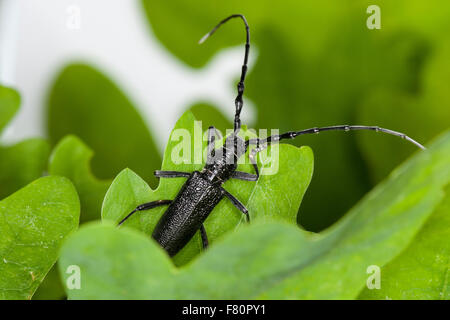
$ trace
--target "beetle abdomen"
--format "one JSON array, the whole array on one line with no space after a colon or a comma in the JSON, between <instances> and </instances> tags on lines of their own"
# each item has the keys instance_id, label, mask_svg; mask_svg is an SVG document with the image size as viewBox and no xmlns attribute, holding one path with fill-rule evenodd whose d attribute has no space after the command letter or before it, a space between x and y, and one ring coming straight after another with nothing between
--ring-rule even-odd
<instances>
[{"instance_id":1,"label":"beetle abdomen","mask_svg":"<svg viewBox=\"0 0 450 320\"><path fill-rule=\"evenodd\" d=\"M155 240L172 256L176 254L180 249L184 247L199 229L201 225L211 212L224 196L223 190L220 185L214 184L205 177L202 173L195 171L187 180L173 201L162 216L155 228L152 235Z\"/></svg>"}]
</instances>

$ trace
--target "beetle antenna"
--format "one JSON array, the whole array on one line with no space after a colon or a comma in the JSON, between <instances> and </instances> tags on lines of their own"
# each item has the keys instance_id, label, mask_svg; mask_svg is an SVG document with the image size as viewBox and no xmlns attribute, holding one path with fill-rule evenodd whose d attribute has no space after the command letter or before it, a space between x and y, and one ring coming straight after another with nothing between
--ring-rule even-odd
<instances>
[{"instance_id":1,"label":"beetle antenna","mask_svg":"<svg viewBox=\"0 0 450 320\"><path fill-rule=\"evenodd\" d=\"M281 141L287 139L293 139L300 135L311 134L317 134L324 131L347 131L367 130L371 131L380 132L391 135L399 137L413 144L421 149L426 149L423 145L406 135L406 134L388 129L375 126L349 125L335 125L337 126L320 127L316 127L299 131L292 131L288 132L278 135L274 135L264 139L255 138L246 141L246 147L252 145L263 146L261 150L256 150L258 152L265 148L268 144Z\"/></svg>"},{"instance_id":2,"label":"beetle antenna","mask_svg":"<svg viewBox=\"0 0 450 320\"><path fill-rule=\"evenodd\" d=\"M244 83L248 67L248 59L250 47L250 36L249 27L246 18L241 14L234 14L219 22L213 29L200 39L199 44L201 44L214 34L217 29L222 25L228 21L233 18L241 18L245 24L246 32L246 37L245 50L244 61L242 67L241 75L239 83L237 84L237 88L238 94L235 100L235 107L236 107L234 123L234 132L236 133L240 130L241 126L240 114L243 106Z\"/></svg>"}]
</instances>

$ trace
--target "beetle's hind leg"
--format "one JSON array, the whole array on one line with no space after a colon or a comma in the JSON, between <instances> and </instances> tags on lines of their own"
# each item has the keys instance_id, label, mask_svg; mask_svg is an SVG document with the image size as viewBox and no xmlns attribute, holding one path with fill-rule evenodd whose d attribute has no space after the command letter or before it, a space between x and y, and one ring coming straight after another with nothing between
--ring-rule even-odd
<instances>
[{"instance_id":1,"label":"beetle's hind leg","mask_svg":"<svg viewBox=\"0 0 450 320\"><path fill-rule=\"evenodd\" d=\"M200 228L200 230L202 242L203 249L206 249L209 245L208 239L207 235L206 230L203 224L202 224Z\"/></svg>"},{"instance_id":2,"label":"beetle's hind leg","mask_svg":"<svg viewBox=\"0 0 450 320\"><path fill-rule=\"evenodd\" d=\"M158 207L163 205L167 205L171 203L173 201L171 200L158 200L156 201L155 201L143 204L136 207L136 209L135 209L119 222L118 226L122 225L123 223L135 213L141 211L147 210Z\"/></svg>"}]
</instances>

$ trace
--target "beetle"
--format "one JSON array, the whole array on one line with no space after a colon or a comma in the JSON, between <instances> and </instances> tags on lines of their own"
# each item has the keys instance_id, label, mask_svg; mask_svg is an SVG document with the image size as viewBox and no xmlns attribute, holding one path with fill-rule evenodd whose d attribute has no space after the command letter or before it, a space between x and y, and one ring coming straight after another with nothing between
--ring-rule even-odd
<instances>
[{"instance_id":1,"label":"beetle","mask_svg":"<svg viewBox=\"0 0 450 320\"><path fill-rule=\"evenodd\" d=\"M243 21L246 31L245 54L240 79L237 85L237 95L235 102L234 130L225 140L224 145L216 150L214 142L217 131L212 125L208 130L207 157L206 163L201 171L188 172L168 171L155 170L155 176L161 178L188 178L173 200L158 200L140 205L119 222L119 227L134 213L165 205L169 205L153 231L152 236L167 252L171 256L177 254L190 240L199 229L200 229L203 248L208 248L208 237L203 223L220 201L224 198L228 198L234 206L246 216L246 220L250 223L250 216L248 210L238 199L223 188L224 182L230 179L237 179L249 181L257 181L259 177L259 172L256 160L257 153L268 147L272 143L277 143L286 139L293 139L301 135L340 130L346 131L357 130L370 130L400 137L412 143L422 149L426 149L421 144L400 132L375 126L349 125L341 125L313 128L297 131L291 131L277 135L273 135L263 139L255 138L245 140L238 136L241 126L240 116L243 104L244 83L248 67L248 61L250 46L250 35L249 26L245 17L240 14L234 14L221 21L198 42L202 43L214 33L221 25L234 18L239 18ZM237 171L237 160L246 153L250 146L254 146L249 155L249 159L254 169L255 173Z\"/></svg>"}]
</instances>

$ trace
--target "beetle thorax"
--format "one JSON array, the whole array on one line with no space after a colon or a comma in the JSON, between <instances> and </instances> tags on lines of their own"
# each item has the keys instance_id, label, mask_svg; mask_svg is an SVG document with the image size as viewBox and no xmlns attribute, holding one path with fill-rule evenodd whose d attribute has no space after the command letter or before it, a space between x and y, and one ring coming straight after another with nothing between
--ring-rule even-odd
<instances>
[{"instance_id":1,"label":"beetle thorax","mask_svg":"<svg viewBox=\"0 0 450 320\"><path fill-rule=\"evenodd\" d=\"M207 163L204 170L208 175L211 181L216 180L221 181L225 181L229 179L236 170L237 168L239 158L245 153L245 141L237 135L233 134L228 136L223 146L219 148L214 150L214 155L209 155Z\"/></svg>"}]
</instances>

